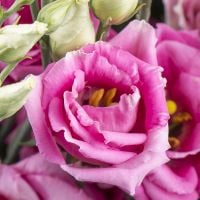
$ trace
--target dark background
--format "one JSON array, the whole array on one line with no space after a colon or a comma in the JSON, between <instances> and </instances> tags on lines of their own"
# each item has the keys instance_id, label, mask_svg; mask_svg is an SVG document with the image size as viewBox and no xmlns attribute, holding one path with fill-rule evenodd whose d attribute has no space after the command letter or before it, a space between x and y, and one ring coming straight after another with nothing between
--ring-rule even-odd
<instances>
[{"instance_id":1,"label":"dark background","mask_svg":"<svg viewBox=\"0 0 200 200\"><path fill-rule=\"evenodd\" d=\"M152 2L151 15L150 22L153 26L154 25L158 22L163 22L164 20L164 9L163 5L162 0L153 0ZM112 28L118 32L124 28L127 24L135 18L134 16L132 19L131 19L127 22L121 25L117 26L113 26Z\"/></svg>"}]
</instances>

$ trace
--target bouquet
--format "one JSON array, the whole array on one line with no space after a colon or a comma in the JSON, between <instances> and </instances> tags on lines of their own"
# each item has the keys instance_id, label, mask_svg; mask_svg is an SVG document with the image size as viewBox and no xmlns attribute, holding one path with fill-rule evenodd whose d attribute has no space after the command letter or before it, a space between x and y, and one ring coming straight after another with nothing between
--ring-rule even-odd
<instances>
[{"instance_id":1,"label":"bouquet","mask_svg":"<svg viewBox=\"0 0 200 200\"><path fill-rule=\"evenodd\" d=\"M200 4L199 0L94 0L0 0L0 200L136 200L198 200L200 196L200 64Z\"/></svg>"}]
</instances>

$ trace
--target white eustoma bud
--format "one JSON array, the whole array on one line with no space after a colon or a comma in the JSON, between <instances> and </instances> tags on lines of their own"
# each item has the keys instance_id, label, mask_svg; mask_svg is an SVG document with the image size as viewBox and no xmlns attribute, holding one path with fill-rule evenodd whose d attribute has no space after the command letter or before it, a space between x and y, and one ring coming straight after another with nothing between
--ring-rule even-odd
<instances>
[{"instance_id":1,"label":"white eustoma bud","mask_svg":"<svg viewBox=\"0 0 200 200\"><path fill-rule=\"evenodd\" d=\"M91 0L91 5L93 9L95 15L101 22L106 23L109 21L109 25L116 25L120 24L124 22L132 16L135 12L135 10L138 4L138 0Z\"/></svg>"},{"instance_id":2,"label":"white eustoma bud","mask_svg":"<svg viewBox=\"0 0 200 200\"><path fill-rule=\"evenodd\" d=\"M0 121L11 116L17 112L25 103L31 90L33 89L35 85L35 81L34 76L33 77L32 75L27 78L23 80L20 82L0 87Z\"/></svg>"},{"instance_id":3,"label":"white eustoma bud","mask_svg":"<svg viewBox=\"0 0 200 200\"><path fill-rule=\"evenodd\" d=\"M58 59L64 57L66 53L67 52L79 49L80 48L86 44L95 42L95 33L94 28L91 21L89 11L88 0L73 0L70 2L72 2L70 6L67 11L67 14L61 25L59 26L57 30L50 34L50 44L51 46L54 59Z\"/></svg>"},{"instance_id":4,"label":"white eustoma bud","mask_svg":"<svg viewBox=\"0 0 200 200\"><path fill-rule=\"evenodd\" d=\"M74 0L57 0L53 2L48 4L41 9L38 15L37 20L38 21L48 24L48 33L52 33L51 32L56 30L62 23L66 16L68 12L68 10L72 4L73 4Z\"/></svg>"},{"instance_id":5,"label":"white eustoma bud","mask_svg":"<svg viewBox=\"0 0 200 200\"><path fill-rule=\"evenodd\" d=\"M40 38L46 33L47 29L47 24L35 21L33 24L8 25L0 29L0 60L4 62L9 63L17 62L22 59Z\"/></svg>"}]
</instances>

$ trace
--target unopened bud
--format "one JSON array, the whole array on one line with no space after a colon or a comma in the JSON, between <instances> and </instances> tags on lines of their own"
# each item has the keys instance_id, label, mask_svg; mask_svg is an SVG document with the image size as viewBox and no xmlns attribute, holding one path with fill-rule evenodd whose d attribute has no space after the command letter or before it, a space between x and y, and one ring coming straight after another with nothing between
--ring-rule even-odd
<instances>
[{"instance_id":1,"label":"unopened bud","mask_svg":"<svg viewBox=\"0 0 200 200\"><path fill-rule=\"evenodd\" d=\"M32 24L9 25L0 29L0 60L7 63L12 63L17 62L22 59L40 38L44 35L47 30L47 25L36 21Z\"/></svg>"},{"instance_id":2,"label":"unopened bud","mask_svg":"<svg viewBox=\"0 0 200 200\"><path fill-rule=\"evenodd\" d=\"M35 80L33 76L30 76L24 80L20 82L0 87L0 121L11 116L17 112L25 103L31 90L34 88L35 84Z\"/></svg>"},{"instance_id":3,"label":"unopened bud","mask_svg":"<svg viewBox=\"0 0 200 200\"><path fill-rule=\"evenodd\" d=\"M68 10L73 2L73 0L58 0L48 4L40 10L37 20L44 23L48 24L48 33L49 33L56 30L62 23L66 16L68 12Z\"/></svg>"},{"instance_id":4,"label":"unopened bud","mask_svg":"<svg viewBox=\"0 0 200 200\"><path fill-rule=\"evenodd\" d=\"M68 52L74 50L76 50L89 43L93 43L95 40L95 33L90 17L89 11L88 0L74 0L70 1L72 2L70 6L67 11L67 14L61 25L60 25L56 31L51 34L50 35L50 44L51 46L54 59L58 59L64 57L67 51Z\"/></svg>"},{"instance_id":5,"label":"unopened bud","mask_svg":"<svg viewBox=\"0 0 200 200\"><path fill-rule=\"evenodd\" d=\"M122 23L129 19L135 12L135 10L138 4L138 0L91 0L91 5L93 9L95 15L101 22L106 23L108 23L109 20L109 25L117 25Z\"/></svg>"}]
</instances>

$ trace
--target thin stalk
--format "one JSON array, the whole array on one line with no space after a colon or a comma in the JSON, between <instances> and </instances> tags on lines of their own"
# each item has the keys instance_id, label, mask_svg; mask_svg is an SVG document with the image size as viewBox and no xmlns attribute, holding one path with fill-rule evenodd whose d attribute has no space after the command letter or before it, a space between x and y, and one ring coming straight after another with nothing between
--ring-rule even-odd
<instances>
[{"instance_id":1,"label":"thin stalk","mask_svg":"<svg viewBox=\"0 0 200 200\"><path fill-rule=\"evenodd\" d=\"M15 161L18 155L20 148L21 144L30 132L31 130L30 124L29 123L27 119L17 130L16 135L11 142L8 147L6 156L4 160L4 163L9 164Z\"/></svg>"},{"instance_id":2,"label":"thin stalk","mask_svg":"<svg viewBox=\"0 0 200 200\"><path fill-rule=\"evenodd\" d=\"M13 116L3 121L2 124L0 128L0 160L4 158L5 154L5 145L6 147L5 140L6 138L11 131L13 127L14 122L14 118Z\"/></svg>"},{"instance_id":3,"label":"thin stalk","mask_svg":"<svg viewBox=\"0 0 200 200\"><path fill-rule=\"evenodd\" d=\"M43 7L49 3L53 2L51 1L53 0L41 0L41 7Z\"/></svg>"},{"instance_id":4,"label":"thin stalk","mask_svg":"<svg viewBox=\"0 0 200 200\"><path fill-rule=\"evenodd\" d=\"M1 71L0 76L0 86L1 86L7 77L13 70L16 66L17 66L18 62L16 63L11 63L9 64Z\"/></svg>"},{"instance_id":5,"label":"thin stalk","mask_svg":"<svg viewBox=\"0 0 200 200\"><path fill-rule=\"evenodd\" d=\"M8 133L10 133L11 129L12 131L12 126L14 123L14 117L11 117L3 121L0 129L0 143L1 145L4 141Z\"/></svg>"},{"instance_id":6,"label":"thin stalk","mask_svg":"<svg viewBox=\"0 0 200 200\"><path fill-rule=\"evenodd\" d=\"M40 43L41 52L42 64L43 68L45 68L50 62L49 44L49 37L47 36L43 36L39 43ZM31 12L33 21L35 21L37 18L39 10L38 1L39 0L35 0L33 4L31 4ZM46 0L42 0L41 3L42 7L48 3L48 1Z\"/></svg>"},{"instance_id":7,"label":"thin stalk","mask_svg":"<svg viewBox=\"0 0 200 200\"><path fill-rule=\"evenodd\" d=\"M32 19L34 22L37 18L39 10L38 1L38 0L35 0L30 6L32 18Z\"/></svg>"},{"instance_id":8,"label":"thin stalk","mask_svg":"<svg viewBox=\"0 0 200 200\"><path fill-rule=\"evenodd\" d=\"M102 22L100 22L98 28L96 36L96 41L103 40L105 40L109 29L111 27L108 25L106 25Z\"/></svg>"},{"instance_id":9,"label":"thin stalk","mask_svg":"<svg viewBox=\"0 0 200 200\"><path fill-rule=\"evenodd\" d=\"M40 45L42 56L42 64L43 68L47 68L46 67L51 61L50 52L49 41L49 37L47 36L43 36L43 37L40 41Z\"/></svg>"},{"instance_id":10,"label":"thin stalk","mask_svg":"<svg viewBox=\"0 0 200 200\"><path fill-rule=\"evenodd\" d=\"M136 19L143 20L149 21L150 15L151 17L151 12L152 0L140 0L140 3L145 4L140 10L137 15L136 17L138 18Z\"/></svg>"}]
</instances>

